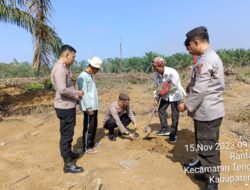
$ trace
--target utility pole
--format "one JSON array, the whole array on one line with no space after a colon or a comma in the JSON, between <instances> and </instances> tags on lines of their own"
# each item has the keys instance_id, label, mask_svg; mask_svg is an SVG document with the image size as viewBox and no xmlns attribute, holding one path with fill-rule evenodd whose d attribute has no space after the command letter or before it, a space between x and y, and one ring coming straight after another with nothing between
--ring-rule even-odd
<instances>
[{"instance_id":1,"label":"utility pole","mask_svg":"<svg viewBox=\"0 0 250 190\"><path fill-rule=\"evenodd\" d=\"M119 68L118 73L120 73L122 65L122 58L123 60L122 53L122 39L120 36L120 55Z\"/></svg>"},{"instance_id":2,"label":"utility pole","mask_svg":"<svg viewBox=\"0 0 250 190\"><path fill-rule=\"evenodd\" d=\"M122 61L122 40L120 38L120 58Z\"/></svg>"}]
</instances>

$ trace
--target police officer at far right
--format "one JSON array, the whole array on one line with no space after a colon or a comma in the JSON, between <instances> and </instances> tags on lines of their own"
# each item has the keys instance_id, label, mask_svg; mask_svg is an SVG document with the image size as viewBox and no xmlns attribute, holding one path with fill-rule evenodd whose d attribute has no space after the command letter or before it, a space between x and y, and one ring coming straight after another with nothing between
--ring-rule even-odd
<instances>
[{"instance_id":1,"label":"police officer at far right","mask_svg":"<svg viewBox=\"0 0 250 190\"><path fill-rule=\"evenodd\" d=\"M195 137L197 147L212 147L212 149L210 150L198 148L198 155L199 161L204 169L202 173L195 174L195 177L206 182L203 190L217 190L220 177L220 170L213 170L213 168L219 168L221 163L220 158L220 150L216 150L216 144L219 140L219 131L224 114L224 102L223 98L224 84L224 75L223 64L220 58L214 50L209 46L209 35L206 27L202 26L193 29L186 34L187 40L186 38L185 44L190 54L200 56L199 60L195 65L195 72L189 87L189 95L186 102L179 104L178 108L180 112L184 112L187 108L189 115L194 119Z\"/></svg>"}]
</instances>

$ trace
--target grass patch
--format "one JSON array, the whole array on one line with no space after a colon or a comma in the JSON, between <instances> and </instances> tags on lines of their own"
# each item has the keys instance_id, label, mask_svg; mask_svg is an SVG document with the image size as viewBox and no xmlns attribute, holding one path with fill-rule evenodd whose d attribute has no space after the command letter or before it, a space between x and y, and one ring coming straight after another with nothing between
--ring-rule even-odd
<instances>
[{"instance_id":1,"label":"grass patch","mask_svg":"<svg viewBox=\"0 0 250 190\"><path fill-rule=\"evenodd\" d=\"M238 80L248 84L250 84L250 67L245 67L241 69L240 70L238 73L237 78L236 76L237 80Z\"/></svg>"},{"instance_id":2,"label":"grass patch","mask_svg":"<svg viewBox=\"0 0 250 190\"><path fill-rule=\"evenodd\" d=\"M34 90L44 89L42 88L44 88L44 84L43 84L36 82L30 82L32 83L28 83L24 88L24 92L30 92Z\"/></svg>"}]
</instances>

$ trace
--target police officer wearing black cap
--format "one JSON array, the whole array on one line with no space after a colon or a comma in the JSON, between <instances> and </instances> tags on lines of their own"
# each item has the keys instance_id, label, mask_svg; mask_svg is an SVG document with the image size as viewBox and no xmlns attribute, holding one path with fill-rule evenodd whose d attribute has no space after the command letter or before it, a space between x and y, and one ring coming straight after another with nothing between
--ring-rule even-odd
<instances>
[{"instance_id":1,"label":"police officer wearing black cap","mask_svg":"<svg viewBox=\"0 0 250 190\"><path fill-rule=\"evenodd\" d=\"M204 190L218 190L219 172L220 174L219 167L221 163L220 158L220 150L218 150L216 146L219 140L219 131L224 114L224 103L223 99L224 83L224 75L223 64L220 58L214 50L209 46L209 37L207 27L201 26L190 30L186 35L187 38L185 44L190 54L200 56L199 60L195 65L195 76L193 77L189 87L189 95L187 101L178 106L179 111L183 112L187 109L189 114L194 120L196 147L197 148L199 161L203 168L204 172L195 176L206 181Z\"/></svg>"}]
</instances>

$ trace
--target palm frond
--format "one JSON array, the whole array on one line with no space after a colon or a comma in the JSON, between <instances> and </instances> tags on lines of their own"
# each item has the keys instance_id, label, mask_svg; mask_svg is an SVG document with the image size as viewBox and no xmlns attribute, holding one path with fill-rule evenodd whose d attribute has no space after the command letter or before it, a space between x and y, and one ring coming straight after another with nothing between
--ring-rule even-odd
<instances>
[{"instance_id":1,"label":"palm frond","mask_svg":"<svg viewBox=\"0 0 250 190\"><path fill-rule=\"evenodd\" d=\"M47 69L50 65L50 61L53 56L58 56L59 49L62 43L60 39L53 28L49 26L49 18L51 15L52 8L50 0L0 0L0 21L17 25L25 29L32 34L33 38L34 45L33 68L38 74L41 69Z\"/></svg>"},{"instance_id":2,"label":"palm frond","mask_svg":"<svg viewBox=\"0 0 250 190\"><path fill-rule=\"evenodd\" d=\"M50 0L30 0L28 7L28 9L29 13L37 19L39 19L44 22L46 23L50 23L51 13L53 10Z\"/></svg>"},{"instance_id":3,"label":"palm frond","mask_svg":"<svg viewBox=\"0 0 250 190\"><path fill-rule=\"evenodd\" d=\"M0 0L0 4L4 4L5 6L9 6L14 8L23 7L24 7L28 0Z\"/></svg>"},{"instance_id":4,"label":"palm frond","mask_svg":"<svg viewBox=\"0 0 250 190\"><path fill-rule=\"evenodd\" d=\"M33 62L33 70L38 71L42 68L47 68L50 66L50 62L53 57L53 54L56 58L58 54L58 52L62 43L60 38L59 38L54 30L50 27L41 22L37 21L35 25L34 33L33 33L35 49L34 57Z\"/></svg>"},{"instance_id":5,"label":"palm frond","mask_svg":"<svg viewBox=\"0 0 250 190\"><path fill-rule=\"evenodd\" d=\"M11 23L21 27L25 29L31 33L33 29L32 29L35 22L33 17L29 14L23 11L18 8L14 8L3 6L5 5L0 4L0 21L2 21L6 23Z\"/></svg>"},{"instance_id":6,"label":"palm frond","mask_svg":"<svg viewBox=\"0 0 250 190\"><path fill-rule=\"evenodd\" d=\"M35 46L35 50L33 60L33 69L39 73L40 70L44 71L48 69L50 65L50 61L52 57L51 54L51 46L42 39L37 39Z\"/></svg>"}]
</instances>

